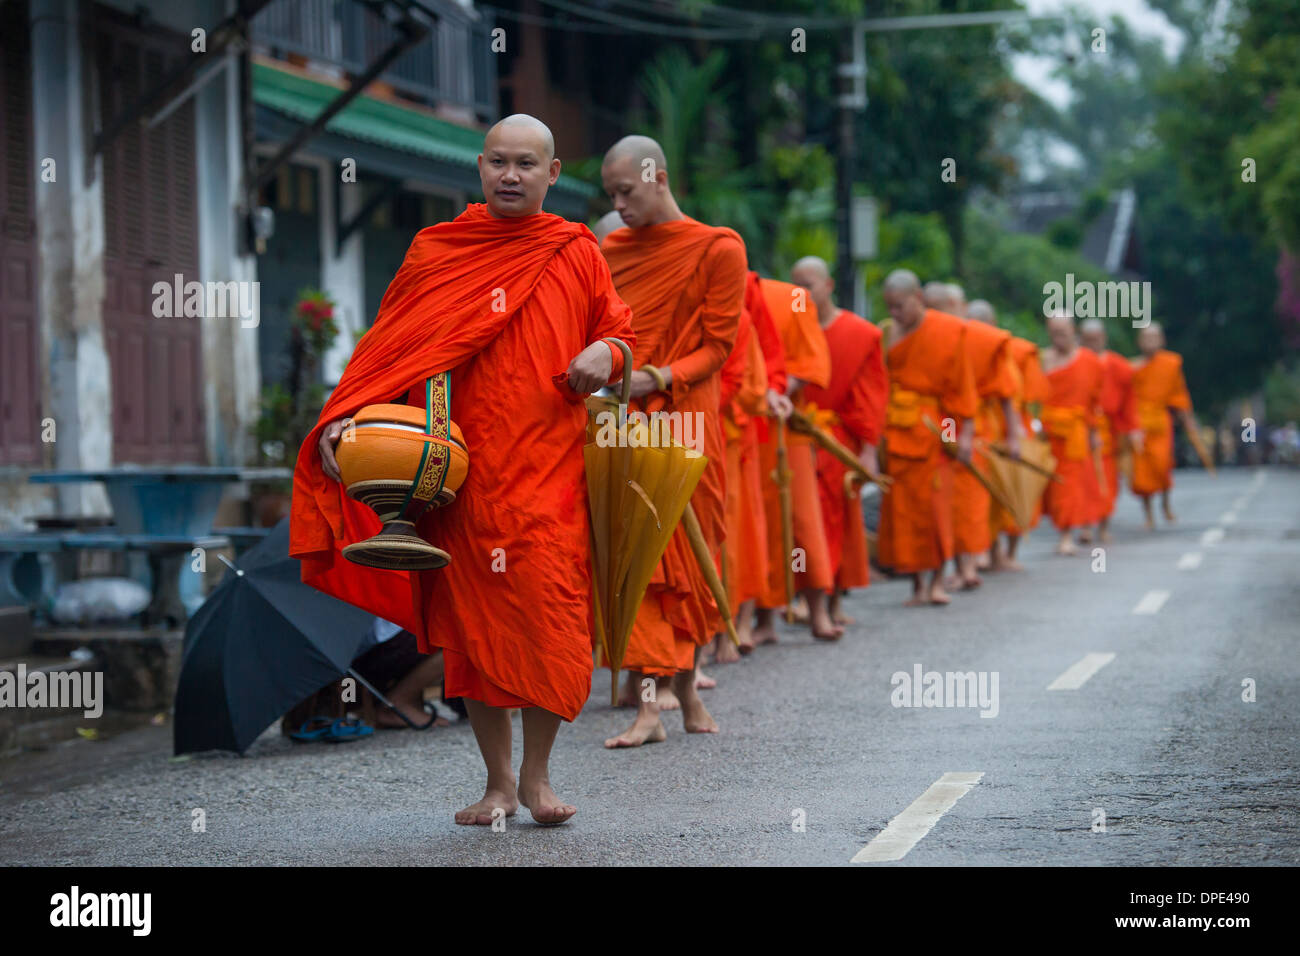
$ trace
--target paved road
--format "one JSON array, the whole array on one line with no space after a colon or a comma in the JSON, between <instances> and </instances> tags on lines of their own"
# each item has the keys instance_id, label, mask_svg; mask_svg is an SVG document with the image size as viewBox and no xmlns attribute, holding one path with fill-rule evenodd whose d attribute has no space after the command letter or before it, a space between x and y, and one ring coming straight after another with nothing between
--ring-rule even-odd
<instances>
[{"instance_id":1,"label":"paved road","mask_svg":"<svg viewBox=\"0 0 1300 956\"><path fill-rule=\"evenodd\" d=\"M724 731L716 737L684 735L672 714L669 741L636 751L608 752L599 743L627 720L604 704L607 684L598 672L592 702L575 725L563 728L553 761L556 789L581 810L571 825L553 830L513 821L502 833L454 826L451 812L479 796L481 770L472 734L463 726L426 734L390 732L347 747L295 746L270 732L243 758L215 755L173 763L158 728L123 744L131 758L96 766L93 779L62 776L54 793L0 768L0 863L105 864L526 864L847 864L859 852L902 860L855 865L1297 864L1300 860L1300 628L1300 472L1275 470L1178 474L1176 526L1145 535L1135 500L1123 498L1102 573L1090 556L1055 558L1047 528L1030 540L1025 575L994 577L947 609L904 609L905 583L882 580L847 604L861 623L838 645L817 644L795 629L741 664L716 669L722 685L707 698ZM977 707L894 707L891 675L924 671L998 674L997 715L985 719ZM1074 689L1047 689L1083 659L1107 661ZM195 807L206 813L206 833L190 829ZM929 788L950 772L968 782ZM1255 702L1242 701L1246 679L1255 681Z\"/></svg>"}]
</instances>

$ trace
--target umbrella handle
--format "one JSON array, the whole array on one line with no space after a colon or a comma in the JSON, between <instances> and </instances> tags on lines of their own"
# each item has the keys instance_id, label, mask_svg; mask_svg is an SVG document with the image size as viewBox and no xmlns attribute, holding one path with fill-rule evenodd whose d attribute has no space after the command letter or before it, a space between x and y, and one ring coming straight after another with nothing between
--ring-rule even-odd
<instances>
[{"instance_id":1,"label":"umbrella handle","mask_svg":"<svg viewBox=\"0 0 1300 956\"><path fill-rule=\"evenodd\" d=\"M625 409L630 400L631 384L631 377L633 369L632 349L622 340L613 336L603 338L602 341L608 342L616 346L622 351L624 358L624 365L622 379L621 404Z\"/></svg>"}]
</instances>

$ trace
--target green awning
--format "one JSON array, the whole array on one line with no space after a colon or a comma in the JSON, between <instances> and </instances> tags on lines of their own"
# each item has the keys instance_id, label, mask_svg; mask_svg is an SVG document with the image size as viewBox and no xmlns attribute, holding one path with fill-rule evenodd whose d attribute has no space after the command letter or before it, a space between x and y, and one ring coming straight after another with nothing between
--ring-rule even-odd
<instances>
[{"instance_id":1,"label":"green awning","mask_svg":"<svg viewBox=\"0 0 1300 956\"><path fill-rule=\"evenodd\" d=\"M420 110L373 98L362 94L327 123L325 129L330 133L474 171L477 180L476 158L482 147L483 133L434 117ZM253 100L259 105L302 122L311 122L339 93L339 89L263 63L252 64ZM598 187L562 173L553 189L567 195L565 199L586 201L598 194Z\"/></svg>"}]
</instances>

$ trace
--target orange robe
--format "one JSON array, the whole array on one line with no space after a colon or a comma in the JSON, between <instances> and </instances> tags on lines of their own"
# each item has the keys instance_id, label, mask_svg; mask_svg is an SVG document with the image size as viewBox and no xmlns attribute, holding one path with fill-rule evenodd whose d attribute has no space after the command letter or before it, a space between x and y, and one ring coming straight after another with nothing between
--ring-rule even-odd
<instances>
[{"instance_id":1,"label":"orange robe","mask_svg":"<svg viewBox=\"0 0 1300 956\"><path fill-rule=\"evenodd\" d=\"M779 342L756 282L746 284L745 308L736 344L723 369L721 418L726 444L726 584L733 614L743 602L757 599L764 589L767 576L767 526L763 505L758 436L762 417L766 409L766 393L769 381L768 364L763 351L759 325L770 326L771 341ZM774 359L783 367L783 357L779 354Z\"/></svg>"},{"instance_id":2,"label":"orange robe","mask_svg":"<svg viewBox=\"0 0 1300 956\"><path fill-rule=\"evenodd\" d=\"M1118 462L1120 439L1137 427L1136 405L1132 388L1132 367L1124 357L1113 351L1107 350L1100 353L1103 375L1100 403L1102 414L1097 421L1106 486L1102 489L1102 507L1100 517L1108 517L1113 511L1119 494L1120 478Z\"/></svg>"},{"instance_id":3,"label":"orange robe","mask_svg":"<svg viewBox=\"0 0 1300 956\"><path fill-rule=\"evenodd\" d=\"M1174 451L1173 424L1169 409L1191 410L1192 405L1183 374L1181 356L1174 352L1161 349L1144 363L1133 362L1132 388L1138 424L1143 432L1143 446L1141 452L1134 455L1131 482L1133 493L1144 496L1170 489L1173 484Z\"/></svg>"},{"instance_id":4,"label":"orange robe","mask_svg":"<svg viewBox=\"0 0 1300 956\"><path fill-rule=\"evenodd\" d=\"M1061 482L1049 482L1044 498L1045 509L1060 532L1096 521L1101 509L1101 493L1096 471L1100 462L1090 447L1089 429L1095 426L1099 415L1103 376L1100 358L1090 350L1079 346L1069 361L1046 372L1051 392L1042 409L1042 421L1049 438Z\"/></svg>"},{"instance_id":5,"label":"orange robe","mask_svg":"<svg viewBox=\"0 0 1300 956\"><path fill-rule=\"evenodd\" d=\"M987 456L978 449L978 442L993 442L1005 437L1005 420L1002 402L1015 396L1017 379L1009 349L1011 340L1009 332L979 321L968 321L965 340L980 403L974 422L974 436L978 440L971 461L985 473ZM954 504L954 546L957 554L982 554L991 548L990 518L992 498L975 476L962 466L953 470Z\"/></svg>"},{"instance_id":6,"label":"orange robe","mask_svg":"<svg viewBox=\"0 0 1300 956\"><path fill-rule=\"evenodd\" d=\"M1031 405L1043 403L1050 394L1050 384L1042 371L1038 346L1031 341L1013 336L1008 349L1015 373L1017 388L1014 403L1021 420L1022 436L1034 436ZM993 503L991 511L991 523L993 531L1018 536L1037 526L1041 517L1042 503L1041 497L1035 504L1033 517L1025 528L1018 526L1008 511ZM1004 438L1005 426L1003 421L1001 432L995 435L995 439Z\"/></svg>"},{"instance_id":7,"label":"orange robe","mask_svg":"<svg viewBox=\"0 0 1300 956\"><path fill-rule=\"evenodd\" d=\"M563 379L568 363L589 344L609 335L634 343L630 312L616 292L590 230L547 213L517 218L494 218L483 204L471 204L460 217L419 231L383 299L375 323L360 341L298 456L294 477L290 554L301 559L303 581L415 632L422 652L445 649L447 693L498 706L537 706L571 720L580 712L590 692L592 615L587 496L583 460L587 415L585 406ZM425 513L416 528L453 556L444 569L413 572L364 568L341 557L342 547L379 532L379 518L322 473L317 443L324 424L353 414L366 405L398 401L433 373L450 370L451 417L463 432L470 458L469 473L451 505ZM615 350L614 381L622 365Z\"/></svg>"},{"instance_id":8,"label":"orange robe","mask_svg":"<svg viewBox=\"0 0 1300 956\"><path fill-rule=\"evenodd\" d=\"M824 331L831 358L831 379L826 387L809 384L802 390L805 401L817 409L815 418L855 455L866 445L877 445L883 432L888 381L883 362L882 335L880 329L850 311L841 309ZM849 470L830 453L818 446L816 457L818 490L828 548L836 589L861 588L869 585L867 542L860 496L847 496L844 481Z\"/></svg>"},{"instance_id":9,"label":"orange robe","mask_svg":"<svg viewBox=\"0 0 1300 956\"><path fill-rule=\"evenodd\" d=\"M882 495L880 542L881 562L898 573L909 574L938 570L954 553L952 513L952 465L939 439L924 423L929 420L942 430L945 418L950 419L954 438L963 419L975 417L979 400L966 343L966 321L934 310L927 310L917 326L887 349L890 386L885 432L887 472L894 480L890 490Z\"/></svg>"},{"instance_id":10,"label":"orange robe","mask_svg":"<svg viewBox=\"0 0 1300 956\"><path fill-rule=\"evenodd\" d=\"M671 370L669 392L655 391L636 404L645 412L661 411L693 416L695 434L709 463L691 500L705 539L717 566L725 536L725 447L719 415L722 367L735 344L743 306L747 259L742 239L731 229L709 226L688 217L642 228L617 230L607 237L602 247L618 291L632 309L637 341L633 359L637 368L647 364ZM692 552L684 528L678 525L641 602L623 667L657 677L693 669L695 649L724 628L717 605Z\"/></svg>"},{"instance_id":11,"label":"orange robe","mask_svg":"<svg viewBox=\"0 0 1300 956\"><path fill-rule=\"evenodd\" d=\"M764 502L768 536L768 583L757 603L760 607L770 609L786 605L785 568L795 560L795 590L810 588L828 592L834 587L834 572L826 539L817 484L815 450L812 439L786 429L787 460L790 472L794 545L803 555L784 555L779 490L773 477L777 469L777 441L775 425L769 423L761 447L760 471L764 481ZM779 331L787 376L808 384L826 386L830 381L831 363L825 335L818 322L816 308L802 288L778 280L761 279L759 283L766 308ZM802 389L794 397L797 408L807 406Z\"/></svg>"}]
</instances>

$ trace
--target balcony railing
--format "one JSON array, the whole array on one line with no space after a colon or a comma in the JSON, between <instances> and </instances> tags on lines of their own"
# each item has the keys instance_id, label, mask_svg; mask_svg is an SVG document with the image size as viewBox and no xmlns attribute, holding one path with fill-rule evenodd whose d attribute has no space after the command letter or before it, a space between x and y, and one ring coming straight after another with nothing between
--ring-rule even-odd
<instances>
[{"instance_id":1,"label":"balcony railing","mask_svg":"<svg viewBox=\"0 0 1300 956\"><path fill-rule=\"evenodd\" d=\"M482 119L492 118L496 111L496 77L490 48L492 23L486 16L466 10L450 0L424 0L441 16L428 37L397 60L380 79L406 94L423 100L468 108ZM354 0L276 0L254 18L251 25L252 41L260 49L296 54L336 66L353 74L362 73L396 38L399 32L385 20Z\"/></svg>"}]
</instances>

